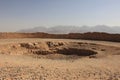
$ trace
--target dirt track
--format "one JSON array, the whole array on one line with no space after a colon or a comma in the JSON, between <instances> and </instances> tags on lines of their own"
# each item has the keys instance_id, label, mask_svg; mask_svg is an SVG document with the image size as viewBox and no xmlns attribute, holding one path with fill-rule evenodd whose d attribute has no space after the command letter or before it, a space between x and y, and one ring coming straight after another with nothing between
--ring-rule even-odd
<instances>
[{"instance_id":1,"label":"dirt track","mask_svg":"<svg viewBox=\"0 0 120 80\"><path fill-rule=\"evenodd\" d=\"M2 52L0 55L0 79L3 80L120 80L120 68L119 70L120 64L120 43L111 42L99 41L78 40L54 39L1 39L0 42L0 51ZM49 48L45 43L48 42L55 42L55 43L59 42L63 42L65 44L62 46L54 46L50 47L50 50L58 48L56 49L68 48L83 48L95 51L99 54L95 55L95 58L89 58L89 56L77 57L77 59L70 58L66 58L66 55L61 54L43 55L38 55L39 57L36 57L37 55L33 56L34 55L24 54L23 52L28 50L29 48L30 47L25 48L27 47L15 46L23 43L35 43L37 44L39 42L41 42L44 47L38 46L41 48L39 49ZM32 46L32 50L37 50L35 49L34 49ZM13 47L14 44L15 48L10 48ZM59 57L57 58L53 58L53 56L55 57ZM104 50L100 51L102 50L100 49L106 49ZM49 52L49 49L45 49L48 50ZM79 46L78 44L79 42ZM4 55L3 53L4 51ZM16 54L17 52L17 56ZM62 59L61 57L62 55Z\"/></svg>"}]
</instances>

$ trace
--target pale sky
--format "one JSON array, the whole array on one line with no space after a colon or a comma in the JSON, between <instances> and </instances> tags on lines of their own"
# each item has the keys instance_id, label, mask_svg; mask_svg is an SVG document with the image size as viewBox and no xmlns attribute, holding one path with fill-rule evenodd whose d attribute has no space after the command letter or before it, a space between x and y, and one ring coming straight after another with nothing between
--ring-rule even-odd
<instances>
[{"instance_id":1,"label":"pale sky","mask_svg":"<svg viewBox=\"0 0 120 80\"><path fill-rule=\"evenodd\" d=\"M20 29L30 28L38 26L43 26L50 27L60 25L66 25L79 26L86 25L90 26L101 25L116 26L120 26L120 0L0 0L0 31L16 31Z\"/></svg>"}]
</instances>

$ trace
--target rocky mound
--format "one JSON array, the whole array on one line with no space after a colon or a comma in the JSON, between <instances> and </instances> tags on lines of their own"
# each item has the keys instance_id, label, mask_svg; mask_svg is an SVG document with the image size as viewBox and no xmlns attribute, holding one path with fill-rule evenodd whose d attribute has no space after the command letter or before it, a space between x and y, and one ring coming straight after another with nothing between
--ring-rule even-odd
<instances>
[{"instance_id":1,"label":"rocky mound","mask_svg":"<svg viewBox=\"0 0 120 80\"><path fill-rule=\"evenodd\" d=\"M42 55L46 56L51 55L56 56L54 55L59 55L74 56L87 57L85 56L92 58L101 57L99 56L115 55L119 55L120 53L120 48L118 47L103 45L93 43L77 42L72 42L56 41L43 41L41 42L32 42L26 43L28 42L24 43L14 43L2 45L0 45L0 53L5 54L20 55L24 54L25 55Z\"/></svg>"}]
</instances>

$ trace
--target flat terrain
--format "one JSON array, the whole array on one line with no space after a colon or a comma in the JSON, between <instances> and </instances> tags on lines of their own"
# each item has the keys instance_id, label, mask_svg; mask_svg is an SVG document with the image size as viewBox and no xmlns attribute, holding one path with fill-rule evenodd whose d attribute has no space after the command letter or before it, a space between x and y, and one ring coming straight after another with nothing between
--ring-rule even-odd
<instances>
[{"instance_id":1,"label":"flat terrain","mask_svg":"<svg viewBox=\"0 0 120 80\"><path fill-rule=\"evenodd\" d=\"M97 41L83 40L63 39L44 39L34 38L30 39L24 38L26 39L0 39L0 80L120 80L120 43L115 42Z\"/></svg>"}]
</instances>

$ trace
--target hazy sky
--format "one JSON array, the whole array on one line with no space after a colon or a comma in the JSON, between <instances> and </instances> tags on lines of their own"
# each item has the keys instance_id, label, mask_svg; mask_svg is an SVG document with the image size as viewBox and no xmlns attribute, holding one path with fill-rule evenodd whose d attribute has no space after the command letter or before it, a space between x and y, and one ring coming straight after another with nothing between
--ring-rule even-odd
<instances>
[{"instance_id":1,"label":"hazy sky","mask_svg":"<svg viewBox=\"0 0 120 80\"><path fill-rule=\"evenodd\" d=\"M74 25L76 26L87 25L91 26L96 25L103 25L116 26L120 26L120 0L0 0L0 31L15 31L21 29L34 27L39 26L45 26L49 27L59 25Z\"/></svg>"}]
</instances>

